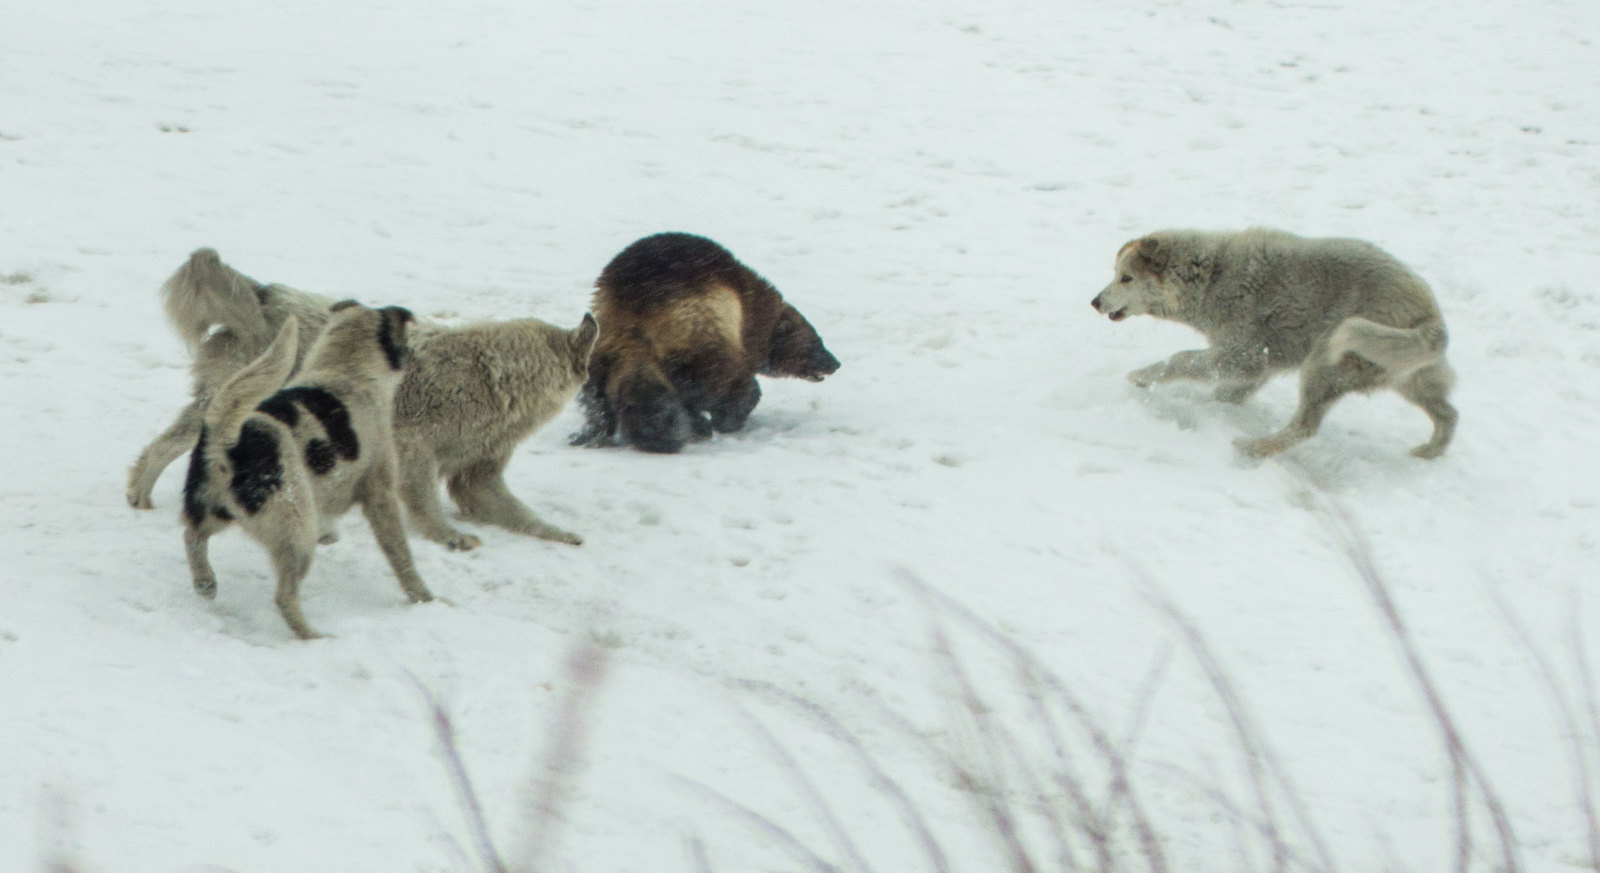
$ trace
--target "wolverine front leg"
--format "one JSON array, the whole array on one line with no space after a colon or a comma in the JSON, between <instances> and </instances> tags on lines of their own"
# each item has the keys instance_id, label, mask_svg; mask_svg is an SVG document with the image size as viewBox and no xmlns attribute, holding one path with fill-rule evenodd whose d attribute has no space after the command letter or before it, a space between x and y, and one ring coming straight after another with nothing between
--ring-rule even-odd
<instances>
[{"instance_id":1,"label":"wolverine front leg","mask_svg":"<svg viewBox=\"0 0 1600 873\"><path fill-rule=\"evenodd\" d=\"M1182 351L1161 362L1130 372L1127 378L1138 387L1145 388L1157 383L1184 379L1207 380L1217 378L1218 357L1214 349Z\"/></svg>"},{"instance_id":2,"label":"wolverine front leg","mask_svg":"<svg viewBox=\"0 0 1600 873\"><path fill-rule=\"evenodd\" d=\"M747 380L736 385L714 404L711 409L711 425L718 432L729 433L740 429L758 403L761 396L761 390L753 375Z\"/></svg>"}]
</instances>

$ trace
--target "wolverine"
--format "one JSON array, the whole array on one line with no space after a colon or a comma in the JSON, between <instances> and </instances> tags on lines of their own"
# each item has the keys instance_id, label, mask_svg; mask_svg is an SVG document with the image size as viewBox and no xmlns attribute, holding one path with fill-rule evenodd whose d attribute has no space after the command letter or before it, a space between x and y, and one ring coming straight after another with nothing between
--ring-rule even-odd
<instances>
[{"instance_id":1,"label":"wolverine","mask_svg":"<svg viewBox=\"0 0 1600 873\"><path fill-rule=\"evenodd\" d=\"M713 240L686 233L663 233L641 239L621 251L603 270L597 281L592 309L600 323L600 333L590 362L589 377L579 395L586 426L571 439L574 445L600 446L627 444L648 452L675 453L688 441L740 430L762 395L755 376L792 377L819 382L839 369L841 363L824 345L816 330L773 286Z\"/></svg>"}]
</instances>

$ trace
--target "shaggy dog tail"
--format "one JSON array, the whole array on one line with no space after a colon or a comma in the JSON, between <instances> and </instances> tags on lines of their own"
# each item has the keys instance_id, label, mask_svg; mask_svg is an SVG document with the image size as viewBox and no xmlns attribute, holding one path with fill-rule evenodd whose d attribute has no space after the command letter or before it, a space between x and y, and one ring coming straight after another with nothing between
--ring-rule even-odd
<instances>
[{"instance_id":1,"label":"shaggy dog tail","mask_svg":"<svg viewBox=\"0 0 1600 873\"><path fill-rule=\"evenodd\" d=\"M243 423L259 404L281 388L288 379L295 364L298 342L298 319L289 317L265 352L231 377L223 384L205 412L205 427L217 449L229 447L236 443Z\"/></svg>"},{"instance_id":2,"label":"shaggy dog tail","mask_svg":"<svg viewBox=\"0 0 1600 873\"><path fill-rule=\"evenodd\" d=\"M1442 361L1448 338L1443 323L1434 319L1412 328L1398 328L1380 324L1360 317L1350 317L1340 323L1329 338L1329 361L1336 362L1349 352L1381 366L1390 374L1391 381L1399 382L1416 370Z\"/></svg>"},{"instance_id":3,"label":"shaggy dog tail","mask_svg":"<svg viewBox=\"0 0 1600 873\"><path fill-rule=\"evenodd\" d=\"M215 249L201 248L192 253L189 259L162 287L162 295L169 320L192 353L214 328L220 327L234 333L250 348L260 348L272 336L257 293L260 284L223 263Z\"/></svg>"}]
</instances>

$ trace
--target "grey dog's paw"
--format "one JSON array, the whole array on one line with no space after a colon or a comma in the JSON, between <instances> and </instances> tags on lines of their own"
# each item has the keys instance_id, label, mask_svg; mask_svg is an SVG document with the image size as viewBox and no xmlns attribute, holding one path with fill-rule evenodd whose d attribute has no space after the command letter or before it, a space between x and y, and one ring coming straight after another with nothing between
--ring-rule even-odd
<instances>
[{"instance_id":1,"label":"grey dog's paw","mask_svg":"<svg viewBox=\"0 0 1600 873\"><path fill-rule=\"evenodd\" d=\"M1445 450L1445 446L1430 442L1417 446L1409 451L1412 456L1420 459L1429 460L1435 459L1441 456Z\"/></svg>"},{"instance_id":2,"label":"grey dog's paw","mask_svg":"<svg viewBox=\"0 0 1600 873\"><path fill-rule=\"evenodd\" d=\"M1267 458L1282 452L1288 447L1283 440L1275 436L1260 438L1238 438L1233 441L1236 448L1246 456L1258 460Z\"/></svg>"},{"instance_id":3,"label":"grey dog's paw","mask_svg":"<svg viewBox=\"0 0 1600 873\"><path fill-rule=\"evenodd\" d=\"M1167 366L1163 363L1159 363L1141 368L1128 373L1127 378L1134 385L1141 388L1147 388L1160 381Z\"/></svg>"},{"instance_id":4,"label":"grey dog's paw","mask_svg":"<svg viewBox=\"0 0 1600 873\"><path fill-rule=\"evenodd\" d=\"M556 542L564 543L576 546L581 545L584 541L582 536L551 527L548 531L539 533L540 538Z\"/></svg>"},{"instance_id":5,"label":"grey dog's paw","mask_svg":"<svg viewBox=\"0 0 1600 873\"><path fill-rule=\"evenodd\" d=\"M473 535L463 533L459 533L445 543L446 547L452 551L469 551L477 548L482 545L482 539Z\"/></svg>"},{"instance_id":6,"label":"grey dog's paw","mask_svg":"<svg viewBox=\"0 0 1600 873\"><path fill-rule=\"evenodd\" d=\"M1233 404L1241 404L1255 393L1257 386L1247 383L1228 383L1218 386L1214 391L1213 396L1218 401Z\"/></svg>"}]
</instances>

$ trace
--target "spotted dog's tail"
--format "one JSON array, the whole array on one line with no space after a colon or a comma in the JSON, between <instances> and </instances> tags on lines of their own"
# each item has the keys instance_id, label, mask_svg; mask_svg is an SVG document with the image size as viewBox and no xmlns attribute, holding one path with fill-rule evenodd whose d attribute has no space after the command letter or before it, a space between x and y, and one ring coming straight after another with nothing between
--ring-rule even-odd
<instances>
[{"instance_id":1,"label":"spotted dog's tail","mask_svg":"<svg viewBox=\"0 0 1600 873\"><path fill-rule=\"evenodd\" d=\"M298 320L291 317L286 320L266 351L227 380L207 408L204 420L208 438L214 448L219 449L233 445L237 440L243 422L259 404L281 388L290 375L295 363L298 341Z\"/></svg>"}]
</instances>

